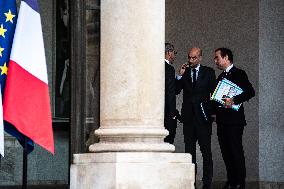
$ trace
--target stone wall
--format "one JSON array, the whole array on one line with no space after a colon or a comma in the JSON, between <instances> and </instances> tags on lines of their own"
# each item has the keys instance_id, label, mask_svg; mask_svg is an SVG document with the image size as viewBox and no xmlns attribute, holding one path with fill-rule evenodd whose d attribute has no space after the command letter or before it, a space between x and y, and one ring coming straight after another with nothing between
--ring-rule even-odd
<instances>
[{"instance_id":1,"label":"stone wall","mask_svg":"<svg viewBox=\"0 0 284 189\"><path fill-rule=\"evenodd\" d=\"M68 147L68 132L64 131L54 131L55 149L55 154L54 156L42 148L35 144L35 149L28 156L28 168L27 172L29 185L42 184L67 184L68 182L69 163L68 156L69 152ZM21 145L16 141L14 137L6 136L5 139L5 157L1 159L0 176L0 186L15 185L22 185L23 157L23 149Z\"/></svg>"},{"instance_id":2,"label":"stone wall","mask_svg":"<svg viewBox=\"0 0 284 189\"><path fill-rule=\"evenodd\" d=\"M266 0L261 0L260 3L259 36L259 81L260 85L259 88L259 118L260 122L259 127L259 173L261 181L280 182L284 182L284 162L283 164L284 156L284 115L283 111L284 107L283 95L284 87L284 63L284 0L274 0L270 1Z\"/></svg>"}]
</instances>

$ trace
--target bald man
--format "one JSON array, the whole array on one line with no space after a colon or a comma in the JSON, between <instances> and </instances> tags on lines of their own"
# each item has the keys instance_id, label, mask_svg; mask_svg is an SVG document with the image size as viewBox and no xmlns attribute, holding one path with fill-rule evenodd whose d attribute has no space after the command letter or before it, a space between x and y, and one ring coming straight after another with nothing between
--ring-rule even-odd
<instances>
[{"instance_id":1,"label":"bald man","mask_svg":"<svg viewBox=\"0 0 284 189\"><path fill-rule=\"evenodd\" d=\"M194 47L188 50L188 62L182 65L179 71L179 75L176 79L176 91L178 95L183 89L183 100L181 114L183 122L183 128L185 147L185 152L191 154L193 163L195 163L197 168L196 161L196 141L199 144L203 159L203 189L211 189L212 178L213 174L213 164L211 148L212 119L211 114L212 114L210 100L210 93L212 93L216 84L216 80L215 71L211 68L200 64L202 59L202 51L199 47Z\"/></svg>"}]
</instances>

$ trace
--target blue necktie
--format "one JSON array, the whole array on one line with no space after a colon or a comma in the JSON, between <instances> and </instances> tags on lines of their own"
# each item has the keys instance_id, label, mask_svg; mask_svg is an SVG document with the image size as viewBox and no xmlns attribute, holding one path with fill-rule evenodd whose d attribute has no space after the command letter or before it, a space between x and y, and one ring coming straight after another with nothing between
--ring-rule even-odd
<instances>
[{"instance_id":1,"label":"blue necktie","mask_svg":"<svg viewBox=\"0 0 284 189\"><path fill-rule=\"evenodd\" d=\"M193 80L192 85L194 89L196 85L196 69L191 70L193 71L193 75L192 82Z\"/></svg>"}]
</instances>

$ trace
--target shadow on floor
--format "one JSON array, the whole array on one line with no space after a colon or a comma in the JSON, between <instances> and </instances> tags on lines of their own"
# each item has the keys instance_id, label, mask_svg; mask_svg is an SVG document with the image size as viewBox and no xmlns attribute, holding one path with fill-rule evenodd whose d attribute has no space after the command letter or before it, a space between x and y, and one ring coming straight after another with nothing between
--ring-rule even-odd
<instances>
[{"instance_id":1,"label":"shadow on floor","mask_svg":"<svg viewBox=\"0 0 284 189\"><path fill-rule=\"evenodd\" d=\"M27 186L27 189L67 189L70 187L67 185L39 185L35 186L37 185L33 185L31 186ZM0 189L22 189L22 186L0 186Z\"/></svg>"},{"instance_id":2,"label":"shadow on floor","mask_svg":"<svg viewBox=\"0 0 284 189\"><path fill-rule=\"evenodd\" d=\"M246 185L246 189L260 189L260 187L258 182L247 182ZM222 189L222 188L225 184L225 182L220 182L222 181L216 182L217 181L213 182L212 187L212 189ZM201 189L202 187L202 183L201 181L197 181L196 189Z\"/></svg>"}]
</instances>

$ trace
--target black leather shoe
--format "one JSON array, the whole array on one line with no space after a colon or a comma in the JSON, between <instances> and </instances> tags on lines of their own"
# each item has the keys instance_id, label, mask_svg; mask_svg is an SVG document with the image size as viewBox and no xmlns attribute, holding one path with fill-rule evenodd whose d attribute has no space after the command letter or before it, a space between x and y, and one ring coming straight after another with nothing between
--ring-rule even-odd
<instances>
[{"instance_id":1,"label":"black leather shoe","mask_svg":"<svg viewBox=\"0 0 284 189\"><path fill-rule=\"evenodd\" d=\"M231 186L228 182L221 188L224 189L235 189L235 187Z\"/></svg>"},{"instance_id":2,"label":"black leather shoe","mask_svg":"<svg viewBox=\"0 0 284 189\"><path fill-rule=\"evenodd\" d=\"M203 185L202 189L212 189L211 185Z\"/></svg>"},{"instance_id":3,"label":"black leather shoe","mask_svg":"<svg viewBox=\"0 0 284 189\"><path fill-rule=\"evenodd\" d=\"M235 189L244 189L246 188L242 185L238 185L233 188Z\"/></svg>"}]
</instances>

